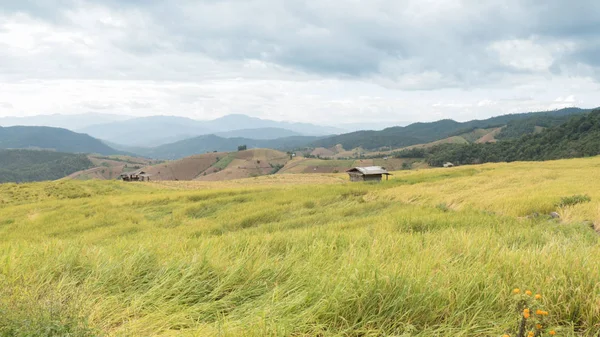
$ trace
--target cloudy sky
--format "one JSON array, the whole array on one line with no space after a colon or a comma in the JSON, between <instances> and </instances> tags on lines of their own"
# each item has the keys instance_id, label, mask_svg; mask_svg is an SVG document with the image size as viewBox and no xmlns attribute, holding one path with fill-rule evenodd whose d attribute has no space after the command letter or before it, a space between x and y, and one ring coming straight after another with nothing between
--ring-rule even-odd
<instances>
[{"instance_id":1,"label":"cloudy sky","mask_svg":"<svg viewBox=\"0 0 600 337\"><path fill-rule=\"evenodd\" d=\"M369 121L428 121L446 118L465 120L507 113L553 109L570 106L594 107L600 104L600 0L584 0L272 0L0 0L0 116L24 116L55 113L69 114L95 112L134 115L178 115L201 119L209 119L232 113L242 113L263 118L330 124Z\"/></svg>"}]
</instances>

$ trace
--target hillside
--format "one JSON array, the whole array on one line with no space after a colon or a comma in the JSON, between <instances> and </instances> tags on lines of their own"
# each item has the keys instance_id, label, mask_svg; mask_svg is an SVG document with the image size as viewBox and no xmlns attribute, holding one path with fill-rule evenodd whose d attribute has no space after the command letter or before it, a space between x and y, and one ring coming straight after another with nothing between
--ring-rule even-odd
<instances>
[{"instance_id":1,"label":"hillside","mask_svg":"<svg viewBox=\"0 0 600 337\"><path fill-rule=\"evenodd\" d=\"M88 158L92 163L94 167L72 173L67 176L66 179L83 180L90 180L94 179L101 180L112 180L119 179L119 177L122 173L136 170L149 165L155 165L161 163L158 161L154 161L143 158L134 157L119 155L121 156L109 156L89 155Z\"/></svg>"},{"instance_id":2,"label":"hillside","mask_svg":"<svg viewBox=\"0 0 600 337\"><path fill-rule=\"evenodd\" d=\"M317 137L303 136L295 136L283 138L265 140L261 140L244 138L225 138L210 134L192 138L169 144L167 144L152 148L135 148L136 153L142 155L152 158L161 159L169 159L171 160L208 152L225 152L236 151L239 145L246 145L248 149L255 148L267 148L279 150L291 149L302 146L318 138Z\"/></svg>"},{"instance_id":3,"label":"hillside","mask_svg":"<svg viewBox=\"0 0 600 337\"><path fill-rule=\"evenodd\" d=\"M569 116L588 112L592 110L574 108L560 109L562 110L503 115L483 120L475 120L461 123L448 119L430 123L417 123L411 124L405 127L394 127L385 129L381 131L359 131L326 138L313 142L310 146L330 148L340 143L346 149L350 149L360 147L367 149L376 149L384 147L395 147L395 148L427 143L443 139L452 136L468 132L474 129L479 129L494 128L506 125L511 122L535 118L539 121L546 119L546 118L555 119L562 116ZM519 135L523 135L523 130L515 132ZM504 131L507 136L509 131Z\"/></svg>"},{"instance_id":4,"label":"hillside","mask_svg":"<svg viewBox=\"0 0 600 337\"><path fill-rule=\"evenodd\" d=\"M505 140L490 144L451 145L432 148L429 152L428 157L429 164L438 166L447 161L463 164L473 164L486 162L515 161L534 161L581 157L595 156L600 154L600 109L597 109L586 115L572 117L565 123L514 139Z\"/></svg>"},{"instance_id":5,"label":"hillside","mask_svg":"<svg viewBox=\"0 0 600 337\"><path fill-rule=\"evenodd\" d=\"M150 166L143 167L144 171L151 175L152 181L171 181L175 180L186 181L192 180L215 181L238 179L273 174L289 160L289 155L279 151L268 149L250 149L250 150L231 152L214 152L187 157L177 160Z\"/></svg>"},{"instance_id":6,"label":"hillside","mask_svg":"<svg viewBox=\"0 0 600 337\"><path fill-rule=\"evenodd\" d=\"M27 182L60 179L74 172L87 169L94 165L85 155L36 150L0 150L0 183L13 182Z\"/></svg>"},{"instance_id":7,"label":"hillside","mask_svg":"<svg viewBox=\"0 0 600 337\"><path fill-rule=\"evenodd\" d=\"M405 152L414 149L426 149L443 144L461 144L478 143L497 142L496 136L506 127L499 127L486 129L477 128L470 130L461 130L455 135L428 143L412 145L395 150L389 150L389 148L384 148L381 150L376 150L368 151L361 147L355 148L350 150L346 150L339 144L328 149L320 147L312 150L311 152L305 151L305 156L327 159L339 159L343 160L353 158L379 158L388 157L403 151ZM411 157L405 157L408 159Z\"/></svg>"},{"instance_id":8,"label":"hillside","mask_svg":"<svg viewBox=\"0 0 600 337\"><path fill-rule=\"evenodd\" d=\"M31 148L38 149L47 149L61 152L78 153L96 153L105 155L116 154L120 152L96 139L88 135L73 132L66 129L48 127L26 126L15 126L11 127L0 127L0 148L9 149L27 149Z\"/></svg>"},{"instance_id":9,"label":"hillside","mask_svg":"<svg viewBox=\"0 0 600 337\"><path fill-rule=\"evenodd\" d=\"M531 308L530 326L542 320L541 336L550 336L550 330L567 337L597 336L600 319L598 308L600 270L596 257L600 255L599 214L600 182L594 177L600 164L600 157L533 163L514 163L399 172L381 184L349 183L345 174L278 175L223 182L199 181L143 183L108 181L71 181L0 185L0 330L8 336L325 336L516 336L525 303ZM557 211L559 218L553 219L548 213Z\"/></svg>"},{"instance_id":10,"label":"hillside","mask_svg":"<svg viewBox=\"0 0 600 337\"><path fill-rule=\"evenodd\" d=\"M217 181L238 179L262 176L277 173L290 159L288 154L279 151L268 149L254 149L250 150L229 153L227 156L223 157L217 163L197 177L196 180L205 181Z\"/></svg>"},{"instance_id":11,"label":"hillside","mask_svg":"<svg viewBox=\"0 0 600 337\"><path fill-rule=\"evenodd\" d=\"M288 153L270 149L252 149L242 151L228 152L214 152L186 157L178 160L158 162L149 161L144 159L127 157L118 161L111 157L106 157L89 156L95 167L69 175L68 179L84 180L95 179L104 180L117 179L121 173L134 170L141 169L151 176L150 180L155 182L176 181L223 181L264 176L268 175L338 173L343 172L354 166L382 166L390 170L397 170L413 168L426 168L427 165L412 158L389 158L333 160L329 159L305 158L300 155L292 158Z\"/></svg>"},{"instance_id":12,"label":"hillside","mask_svg":"<svg viewBox=\"0 0 600 337\"><path fill-rule=\"evenodd\" d=\"M167 180L192 180L196 178L220 161L220 159L225 157L229 154L221 152L211 153L196 155L173 161L162 163L158 165L148 166L143 168L144 171L151 175L151 180L158 180L162 181Z\"/></svg>"}]
</instances>

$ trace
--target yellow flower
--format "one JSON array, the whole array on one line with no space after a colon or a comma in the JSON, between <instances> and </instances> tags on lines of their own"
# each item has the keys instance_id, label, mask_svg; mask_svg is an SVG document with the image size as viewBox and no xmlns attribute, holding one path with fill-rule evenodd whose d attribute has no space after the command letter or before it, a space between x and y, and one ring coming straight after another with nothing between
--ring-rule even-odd
<instances>
[{"instance_id":1,"label":"yellow flower","mask_svg":"<svg viewBox=\"0 0 600 337\"><path fill-rule=\"evenodd\" d=\"M532 294L533 293L529 290L528 289L525 293L526 295L531 296Z\"/></svg>"},{"instance_id":2,"label":"yellow flower","mask_svg":"<svg viewBox=\"0 0 600 337\"><path fill-rule=\"evenodd\" d=\"M520 289L519 288L515 288L513 291L514 294L519 294L520 293Z\"/></svg>"},{"instance_id":3,"label":"yellow flower","mask_svg":"<svg viewBox=\"0 0 600 337\"><path fill-rule=\"evenodd\" d=\"M536 294L535 297L535 299L539 300L539 298L540 300L542 296L541 295L541 294Z\"/></svg>"},{"instance_id":4,"label":"yellow flower","mask_svg":"<svg viewBox=\"0 0 600 337\"><path fill-rule=\"evenodd\" d=\"M541 316L546 316L549 314L547 313L549 312L545 311L539 309L537 310L536 311L536 315Z\"/></svg>"},{"instance_id":5,"label":"yellow flower","mask_svg":"<svg viewBox=\"0 0 600 337\"><path fill-rule=\"evenodd\" d=\"M528 337L534 337L534 335L535 335L533 331L531 331L528 333Z\"/></svg>"},{"instance_id":6,"label":"yellow flower","mask_svg":"<svg viewBox=\"0 0 600 337\"><path fill-rule=\"evenodd\" d=\"M505 334L501 337L511 337L507 334Z\"/></svg>"},{"instance_id":7,"label":"yellow flower","mask_svg":"<svg viewBox=\"0 0 600 337\"><path fill-rule=\"evenodd\" d=\"M530 310L527 308L523 310L523 315L525 319L528 319L530 316Z\"/></svg>"},{"instance_id":8,"label":"yellow flower","mask_svg":"<svg viewBox=\"0 0 600 337\"><path fill-rule=\"evenodd\" d=\"M551 335L556 335L556 332L554 330L550 330L549 333Z\"/></svg>"},{"instance_id":9,"label":"yellow flower","mask_svg":"<svg viewBox=\"0 0 600 337\"><path fill-rule=\"evenodd\" d=\"M537 325L536 323L536 329L541 330L542 329L542 325L538 323Z\"/></svg>"}]
</instances>

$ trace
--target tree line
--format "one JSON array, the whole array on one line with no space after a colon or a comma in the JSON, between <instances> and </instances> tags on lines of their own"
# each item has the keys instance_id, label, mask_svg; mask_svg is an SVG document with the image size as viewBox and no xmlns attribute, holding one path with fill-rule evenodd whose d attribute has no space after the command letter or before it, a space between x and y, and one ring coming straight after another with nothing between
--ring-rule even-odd
<instances>
[{"instance_id":1,"label":"tree line","mask_svg":"<svg viewBox=\"0 0 600 337\"><path fill-rule=\"evenodd\" d=\"M60 179L75 172L93 167L93 164L85 154L75 154L37 150L0 150L0 183L13 182L28 182Z\"/></svg>"}]
</instances>

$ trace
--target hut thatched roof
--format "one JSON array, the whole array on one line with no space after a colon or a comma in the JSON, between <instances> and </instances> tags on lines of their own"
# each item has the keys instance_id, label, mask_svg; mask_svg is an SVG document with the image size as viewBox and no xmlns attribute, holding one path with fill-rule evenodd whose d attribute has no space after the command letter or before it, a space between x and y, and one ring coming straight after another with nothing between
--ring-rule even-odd
<instances>
[{"instance_id":1,"label":"hut thatched roof","mask_svg":"<svg viewBox=\"0 0 600 337\"><path fill-rule=\"evenodd\" d=\"M365 175L391 175L385 168L378 166L371 166L369 167L355 167L346 171L347 173L351 173Z\"/></svg>"}]
</instances>

